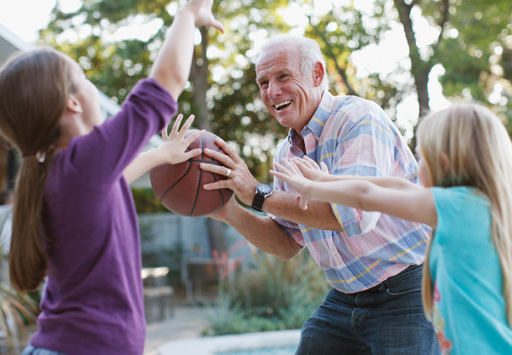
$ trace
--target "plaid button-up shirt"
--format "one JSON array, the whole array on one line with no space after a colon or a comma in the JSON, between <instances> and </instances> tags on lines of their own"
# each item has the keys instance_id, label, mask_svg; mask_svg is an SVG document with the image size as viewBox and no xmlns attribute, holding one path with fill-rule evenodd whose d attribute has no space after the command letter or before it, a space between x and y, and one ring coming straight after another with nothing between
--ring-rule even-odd
<instances>
[{"instance_id":1,"label":"plaid button-up shirt","mask_svg":"<svg viewBox=\"0 0 512 355\"><path fill-rule=\"evenodd\" d=\"M297 243L308 248L312 256L324 271L328 282L335 288L346 293L353 293L368 289L397 274L410 265L423 263L430 229L422 224L410 222L377 212L367 212L331 203L333 214L343 228L342 232L314 229L305 225L297 224L269 214ZM386 176L402 177L418 184L417 162L397 128L380 107L374 103L354 96L335 97L326 91L323 95L320 106L302 132L307 156L319 163L323 161L333 175ZM280 161L282 157L304 156L299 143L300 138L294 130L290 130L288 138L280 142L274 161ZM283 181L276 178L274 182L274 189L284 191L294 191Z\"/></svg>"}]
</instances>

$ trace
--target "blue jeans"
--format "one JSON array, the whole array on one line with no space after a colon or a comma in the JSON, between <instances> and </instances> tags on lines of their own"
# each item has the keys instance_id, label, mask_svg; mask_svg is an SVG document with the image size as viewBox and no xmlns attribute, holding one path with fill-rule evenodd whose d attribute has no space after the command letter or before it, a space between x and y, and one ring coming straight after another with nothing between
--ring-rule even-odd
<instances>
[{"instance_id":1,"label":"blue jeans","mask_svg":"<svg viewBox=\"0 0 512 355\"><path fill-rule=\"evenodd\" d=\"M66 355L55 351L45 349L37 348L32 347L34 346L28 345L23 352L22 355Z\"/></svg>"},{"instance_id":2,"label":"blue jeans","mask_svg":"<svg viewBox=\"0 0 512 355\"><path fill-rule=\"evenodd\" d=\"M411 266L399 274L368 290L352 294L345 294L334 289L330 290L322 304L308 320L304 323L301 334L301 338L296 355L331 355L335 354L384 355L418 355L441 354L437 338L432 325L425 317L421 297L422 266Z\"/></svg>"}]
</instances>

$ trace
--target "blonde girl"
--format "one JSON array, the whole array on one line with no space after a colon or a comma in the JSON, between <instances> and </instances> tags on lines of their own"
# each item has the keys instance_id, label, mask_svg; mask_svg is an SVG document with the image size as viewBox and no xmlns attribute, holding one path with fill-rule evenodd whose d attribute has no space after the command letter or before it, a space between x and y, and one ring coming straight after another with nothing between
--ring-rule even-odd
<instances>
[{"instance_id":1,"label":"blonde girl","mask_svg":"<svg viewBox=\"0 0 512 355\"><path fill-rule=\"evenodd\" d=\"M181 115L177 119L169 136L164 134L165 143L157 149L144 153L139 153L151 137L166 128L177 109L177 101L188 79L192 57L195 26L212 26L222 31L222 26L211 14L212 0L189 0L178 12L147 79L138 82L116 116L103 121L96 87L87 79L79 65L68 56L52 49L40 49L15 56L0 70L0 131L3 137L20 150L23 157L17 178L13 209L13 229L10 254L11 283L19 292L36 289L46 275L47 280L41 302L37 331L22 355L88 354L139 355L144 351L145 325L141 272L140 240L134 203L128 184L157 164L181 162L199 154L200 150L187 151L188 145L202 133L185 138L185 133L194 118L189 119L179 130Z\"/></svg>"},{"instance_id":2,"label":"blonde girl","mask_svg":"<svg viewBox=\"0 0 512 355\"><path fill-rule=\"evenodd\" d=\"M426 314L433 323L444 354L512 354L512 211L512 144L505 127L489 109L476 104L458 104L424 118L417 131L419 163L418 175L424 187L413 184L404 179L384 177L329 176L324 163L321 171L316 162L307 157L277 164L271 174L283 180L298 192L301 206L307 208L307 200L318 199L370 211L377 211L432 226L433 232L424 266L423 297Z\"/></svg>"}]
</instances>

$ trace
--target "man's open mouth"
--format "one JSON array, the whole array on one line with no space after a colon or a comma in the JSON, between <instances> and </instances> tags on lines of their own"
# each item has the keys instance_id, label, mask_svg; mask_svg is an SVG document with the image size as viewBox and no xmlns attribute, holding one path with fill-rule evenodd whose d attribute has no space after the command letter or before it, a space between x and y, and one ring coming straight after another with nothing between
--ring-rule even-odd
<instances>
[{"instance_id":1,"label":"man's open mouth","mask_svg":"<svg viewBox=\"0 0 512 355\"><path fill-rule=\"evenodd\" d=\"M274 108L278 111L286 107L290 104L291 104L292 101L291 100L287 100L287 101L282 102L278 104L274 105Z\"/></svg>"}]
</instances>

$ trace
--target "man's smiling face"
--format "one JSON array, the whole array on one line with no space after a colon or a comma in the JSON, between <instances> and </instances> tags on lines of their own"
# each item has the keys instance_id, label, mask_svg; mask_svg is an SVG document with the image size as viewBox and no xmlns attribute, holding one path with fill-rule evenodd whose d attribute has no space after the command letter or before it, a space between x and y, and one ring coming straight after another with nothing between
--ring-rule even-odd
<instances>
[{"instance_id":1,"label":"man's smiling face","mask_svg":"<svg viewBox=\"0 0 512 355\"><path fill-rule=\"evenodd\" d=\"M260 95L265 105L273 117L275 117L282 126L293 128L299 133L302 129L309 121L316 110L319 103L318 96L323 90L313 82L313 69L305 76L301 70L302 56L300 51L296 45L289 44L282 46L276 46L272 47L263 53L258 60L256 67L257 82L260 88Z\"/></svg>"}]
</instances>

